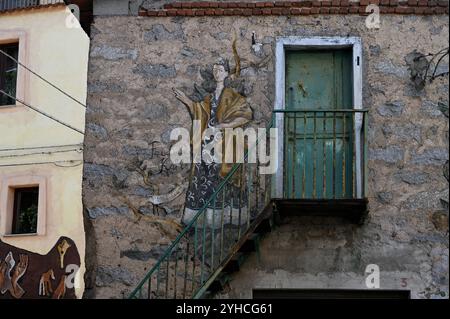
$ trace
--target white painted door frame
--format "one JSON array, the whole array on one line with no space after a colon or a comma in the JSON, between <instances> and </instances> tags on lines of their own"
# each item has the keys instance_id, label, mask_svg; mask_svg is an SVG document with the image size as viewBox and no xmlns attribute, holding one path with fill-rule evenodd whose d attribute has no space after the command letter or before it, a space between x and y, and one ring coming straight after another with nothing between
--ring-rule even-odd
<instances>
[{"instance_id":1,"label":"white painted door frame","mask_svg":"<svg viewBox=\"0 0 450 319\"><path fill-rule=\"evenodd\" d=\"M291 36L285 37L277 38L276 43L275 66L275 101L274 110L283 110L285 107L285 57L286 49L304 50L309 49L328 49L351 48L353 61L352 65L353 79L353 109L362 109L362 51L361 38L357 37L305 37ZM279 138L277 154L278 158L277 162L278 168L273 178L272 197L277 198L282 198L284 185L283 176L284 154L284 118L283 113L277 113L275 120ZM355 158L356 162L356 194L357 198L361 198L363 185L362 169L361 138L360 134L356 134L355 138L356 150ZM362 124L362 113L357 113L355 117L355 132L361 132Z\"/></svg>"}]
</instances>

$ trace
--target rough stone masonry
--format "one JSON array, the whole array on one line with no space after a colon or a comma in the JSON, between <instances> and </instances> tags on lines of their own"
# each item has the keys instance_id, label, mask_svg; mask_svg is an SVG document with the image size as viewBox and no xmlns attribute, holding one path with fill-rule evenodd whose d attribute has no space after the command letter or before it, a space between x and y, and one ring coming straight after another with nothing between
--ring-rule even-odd
<instances>
[{"instance_id":1,"label":"rough stone masonry","mask_svg":"<svg viewBox=\"0 0 450 319\"><path fill-rule=\"evenodd\" d=\"M381 271L381 287L387 289L410 289L414 298L448 298L448 77L442 76L419 90L413 84L406 57L413 52L434 53L448 46L448 6L446 14L394 14L381 14L381 29L368 29L365 24L366 16L357 14L295 14L191 16L146 16L96 16L93 24L89 70L89 92L86 119L85 162L83 190L88 239L86 297L122 298L127 295L161 255L182 228L181 216L185 199L185 185L191 167L171 164L168 154L172 142L168 136L174 127L191 127L189 112L172 94L172 87L180 88L194 97L194 83L202 84L206 69L220 58L228 58L233 65L232 40L236 34L245 85L242 89L254 112L254 122L262 124L268 120L274 105L275 38L283 36L359 36L363 44L363 104L369 111L369 192L370 214L364 225L356 226L340 220L323 218L290 218L262 240L260 254L251 256L220 297L250 297L253 288L365 288L365 267L369 264L378 264ZM175 193L176 197L161 205L154 196ZM252 48L252 32L260 49ZM448 71L448 59L440 66ZM148 10L167 10L159 5Z\"/></svg>"}]
</instances>

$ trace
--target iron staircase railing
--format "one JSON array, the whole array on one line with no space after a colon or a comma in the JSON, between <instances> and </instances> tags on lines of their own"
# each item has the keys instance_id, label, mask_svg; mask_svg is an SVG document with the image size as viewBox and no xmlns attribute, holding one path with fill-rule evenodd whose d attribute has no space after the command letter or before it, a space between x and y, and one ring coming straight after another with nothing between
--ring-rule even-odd
<instances>
[{"instance_id":1,"label":"iron staircase railing","mask_svg":"<svg viewBox=\"0 0 450 319\"><path fill-rule=\"evenodd\" d=\"M149 299L160 298L200 298L204 296L208 288L219 274L225 264L239 248L252 231L254 231L270 201L270 175L259 175L259 163L247 163L248 151L245 152L244 163L236 163L231 170L204 205L167 249L164 253L128 297L135 299L145 298ZM258 139L254 145L249 147L258 147ZM268 139L268 134L264 137Z\"/></svg>"}]
</instances>

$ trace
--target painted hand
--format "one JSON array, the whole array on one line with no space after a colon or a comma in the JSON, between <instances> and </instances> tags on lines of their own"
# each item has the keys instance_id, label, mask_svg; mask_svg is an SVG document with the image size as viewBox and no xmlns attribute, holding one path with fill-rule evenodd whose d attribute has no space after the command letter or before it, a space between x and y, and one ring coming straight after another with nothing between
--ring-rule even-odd
<instances>
[{"instance_id":1,"label":"painted hand","mask_svg":"<svg viewBox=\"0 0 450 319\"><path fill-rule=\"evenodd\" d=\"M21 278L26 271L28 264L28 255L21 254L19 257L19 262L15 268L12 276L12 280L13 282L16 281Z\"/></svg>"},{"instance_id":2,"label":"painted hand","mask_svg":"<svg viewBox=\"0 0 450 319\"><path fill-rule=\"evenodd\" d=\"M18 284L18 280L23 276L27 269L28 265L28 255L21 254L20 256L19 254L19 262L15 268L11 279L12 284L12 288L11 295L12 295L16 298L21 298L25 292L22 287Z\"/></svg>"},{"instance_id":3,"label":"painted hand","mask_svg":"<svg viewBox=\"0 0 450 319\"><path fill-rule=\"evenodd\" d=\"M192 101L188 98L186 94L180 90L175 88L173 88L174 96L184 104L188 106L190 109L192 106Z\"/></svg>"}]
</instances>

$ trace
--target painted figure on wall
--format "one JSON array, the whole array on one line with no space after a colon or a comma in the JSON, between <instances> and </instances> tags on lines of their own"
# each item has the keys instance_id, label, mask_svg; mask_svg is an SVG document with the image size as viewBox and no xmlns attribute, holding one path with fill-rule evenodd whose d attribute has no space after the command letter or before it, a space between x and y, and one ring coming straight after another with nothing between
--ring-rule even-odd
<instances>
[{"instance_id":1,"label":"painted figure on wall","mask_svg":"<svg viewBox=\"0 0 450 319\"><path fill-rule=\"evenodd\" d=\"M19 255L19 260L16 266L16 261L15 261L11 250L4 259L4 260L0 262L0 292L3 296L7 291L15 298L21 298L25 293L24 289L20 286L18 282L20 278L24 275L27 269L28 265L28 255L22 254Z\"/></svg>"},{"instance_id":2,"label":"painted figure on wall","mask_svg":"<svg viewBox=\"0 0 450 319\"><path fill-rule=\"evenodd\" d=\"M178 89L173 89L176 98L186 105L193 120L200 121L202 137L207 128L219 130L224 134L225 128L243 128L253 119L253 112L244 95L235 84L239 83L240 69L240 62L236 47L236 41L233 41L233 51L236 65L234 72L230 72L230 67L227 60L221 59L213 65L212 72L203 71L202 76L206 79L201 87L194 85L197 93L197 102ZM185 223L189 222L208 200L233 167L233 163L221 163L193 160L190 183L187 192L185 209L183 219ZM222 198L208 206L208 211L217 214L224 207L226 221L229 220L229 214L236 210L239 205L236 201L240 190L237 185L231 183L229 193L226 197L224 204ZM216 136L206 136L202 141L200 153L203 157L209 155L209 151L205 152L205 147L210 143L218 142ZM241 196L241 214L243 205ZM223 153L228 149L225 145Z\"/></svg>"},{"instance_id":3,"label":"painted figure on wall","mask_svg":"<svg viewBox=\"0 0 450 319\"><path fill-rule=\"evenodd\" d=\"M76 298L75 291L75 277L81 264L80 260L80 256L74 241L67 237L61 237L46 255L42 255L4 243L0 239L0 299L5 298L12 298L16 299L25 298L52 298L56 299L67 298Z\"/></svg>"}]
</instances>

